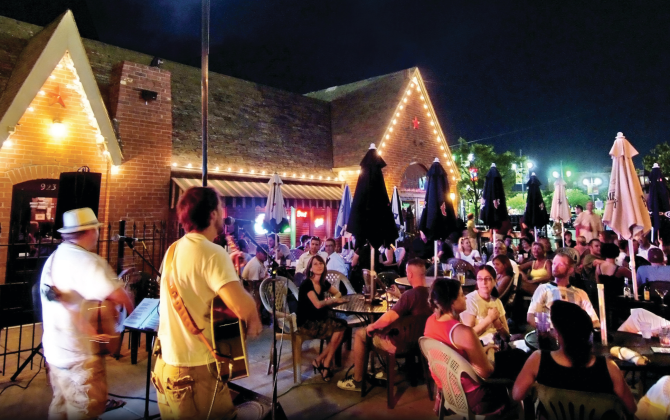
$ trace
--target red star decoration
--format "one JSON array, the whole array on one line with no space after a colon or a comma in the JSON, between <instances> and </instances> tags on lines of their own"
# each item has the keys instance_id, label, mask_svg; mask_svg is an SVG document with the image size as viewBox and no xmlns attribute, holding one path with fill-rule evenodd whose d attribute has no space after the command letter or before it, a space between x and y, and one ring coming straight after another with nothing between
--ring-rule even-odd
<instances>
[{"instance_id":1,"label":"red star decoration","mask_svg":"<svg viewBox=\"0 0 670 420\"><path fill-rule=\"evenodd\" d=\"M413 129L418 129L420 124L420 123L417 117L413 117L415 118L412 121Z\"/></svg>"},{"instance_id":2,"label":"red star decoration","mask_svg":"<svg viewBox=\"0 0 670 420\"><path fill-rule=\"evenodd\" d=\"M51 98L49 102L49 106L51 106L57 103L61 105L64 108L66 108L65 103L64 105L63 97L60 92L60 88L58 85L56 88L56 92L54 93L48 93L48 96Z\"/></svg>"}]
</instances>

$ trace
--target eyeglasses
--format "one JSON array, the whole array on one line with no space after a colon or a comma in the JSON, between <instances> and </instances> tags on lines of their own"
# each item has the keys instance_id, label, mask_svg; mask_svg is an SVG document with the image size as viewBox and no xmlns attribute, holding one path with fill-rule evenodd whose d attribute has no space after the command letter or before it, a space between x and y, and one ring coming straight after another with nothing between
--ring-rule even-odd
<instances>
[{"instance_id":1,"label":"eyeglasses","mask_svg":"<svg viewBox=\"0 0 670 420\"><path fill-rule=\"evenodd\" d=\"M491 281L495 280L490 276L486 276L488 277L477 277L477 281Z\"/></svg>"}]
</instances>

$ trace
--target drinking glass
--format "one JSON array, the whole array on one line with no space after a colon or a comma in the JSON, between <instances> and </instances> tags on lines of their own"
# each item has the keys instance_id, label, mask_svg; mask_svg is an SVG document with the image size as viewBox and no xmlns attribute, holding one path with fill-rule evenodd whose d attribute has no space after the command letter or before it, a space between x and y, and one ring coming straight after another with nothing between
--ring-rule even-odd
<instances>
[{"instance_id":1,"label":"drinking glass","mask_svg":"<svg viewBox=\"0 0 670 420\"><path fill-rule=\"evenodd\" d=\"M661 304L664 305L665 305L665 301L664 300L666 295L668 291L667 290L655 289L656 293L661 297Z\"/></svg>"},{"instance_id":2,"label":"drinking glass","mask_svg":"<svg viewBox=\"0 0 670 420\"><path fill-rule=\"evenodd\" d=\"M666 347L670 347L670 327L662 327L659 333L659 339L661 346Z\"/></svg>"},{"instance_id":3,"label":"drinking glass","mask_svg":"<svg viewBox=\"0 0 670 420\"><path fill-rule=\"evenodd\" d=\"M649 322L640 322L640 328L642 335L643 339L650 339L652 335L651 332L651 323Z\"/></svg>"},{"instance_id":4,"label":"drinking glass","mask_svg":"<svg viewBox=\"0 0 670 420\"><path fill-rule=\"evenodd\" d=\"M465 273L461 271L458 271L457 274L457 278L462 286L463 285L465 284Z\"/></svg>"}]
</instances>

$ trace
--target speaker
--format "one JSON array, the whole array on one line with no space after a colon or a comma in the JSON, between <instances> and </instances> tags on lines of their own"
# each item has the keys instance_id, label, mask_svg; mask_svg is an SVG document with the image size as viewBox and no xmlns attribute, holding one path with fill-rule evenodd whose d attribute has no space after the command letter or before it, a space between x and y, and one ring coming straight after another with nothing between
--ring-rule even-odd
<instances>
[{"instance_id":1,"label":"speaker","mask_svg":"<svg viewBox=\"0 0 670 420\"><path fill-rule=\"evenodd\" d=\"M56 206L55 226L57 230L63 226L62 216L64 212L78 208L89 207L98 217L102 174L85 171L79 172L65 172L60 175L59 188Z\"/></svg>"},{"instance_id":2,"label":"speaker","mask_svg":"<svg viewBox=\"0 0 670 420\"><path fill-rule=\"evenodd\" d=\"M271 420L272 416L271 410L272 404L272 399L248 389L242 387L229 381L228 385L234 404L238 411L237 420ZM279 402L277 404L275 416L276 420L288 420Z\"/></svg>"}]
</instances>

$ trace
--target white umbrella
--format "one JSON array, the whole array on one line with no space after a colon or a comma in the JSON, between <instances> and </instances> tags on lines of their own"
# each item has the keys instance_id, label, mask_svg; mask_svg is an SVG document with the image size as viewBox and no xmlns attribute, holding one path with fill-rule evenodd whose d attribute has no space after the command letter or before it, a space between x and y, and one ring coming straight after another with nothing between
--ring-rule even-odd
<instances>
[{"instance_id":1,"label":"white umbrella","mask_svg":"<svg viewBox=\"0 0 670 420\"><path fill-rule=\"evenodd\" d=\"M275 172L271 177L268 183L270 187L265 212L265 217L263 223L263 227L270 232L282 232L289 224L283 197L281 190L281 186L283 183L278 175Z\"/></svg>"},{"instance_id":2,"label":"white umbrella","mask_svg":"<svg viewBox=\"0 0 670 420\"><path fill-rule=\"evenodd\" d=\"M392 210L396 226L399 228L403 225L402 209L398 191L394 185L392 200L391 201Z\"/></svg>"},{"instance_id":3,"label":"white umbrella","mask_svg":"<svg viewBox=\"0 0 670 420\"><path fill-rule=\"evenodd\" d=\"M563 246L565 247L564 223L572 218L566 194L566 183L561 177L554 182L555 188L549 217L555 221L561 220Z\"/></svg>"},{"instance_id":4,"label":"white umbrella","mask_svg":"<svg viewBox=\"0 0 670 420\"><path fill-rule=\"evenodd\" d=\"M639 234L644 234L651 229L651 222L638 176L631 158L639 154L628 141L620 131L610 152L613 162L608 193L608 197L604 213L603 222L623 238L629 240L630 258L634 298L638 300L635 261L632 238Z\"/></svg>"}]
</instances>

